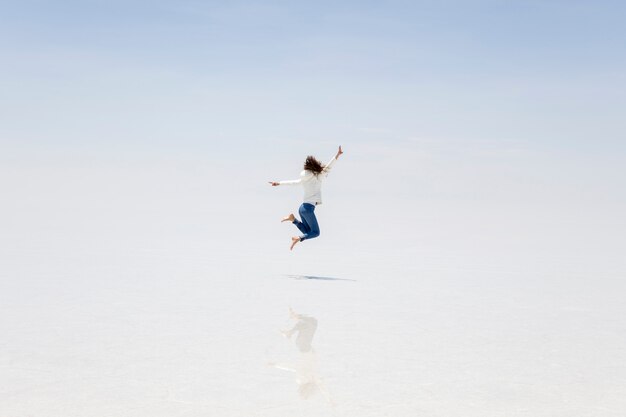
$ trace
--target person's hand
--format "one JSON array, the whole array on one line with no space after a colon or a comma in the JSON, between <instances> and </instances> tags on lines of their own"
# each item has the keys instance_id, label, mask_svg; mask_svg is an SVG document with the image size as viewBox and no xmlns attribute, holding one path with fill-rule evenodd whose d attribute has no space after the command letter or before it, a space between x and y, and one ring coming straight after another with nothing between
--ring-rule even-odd
<instances>
[{"instance_id":1,"label":"person's hand","mask_svg":"<svg viewBox=\"0 0 626 417\"><path fill-rule=\"evenodd\" d=\"M279 186L279 182L268 181L270 182L267 182L273 186Z\"/></svg>"},{"instance_id":2,"label":"person's hand","mask_svg":"<svg viewBox=\"0 0 626 417\"><path fill-rule=\"evenodd\" d=\"M343 154L342 148L343 147L339 146L336 156L336 160L337 159Z\"/></svg>"}]
</instances>

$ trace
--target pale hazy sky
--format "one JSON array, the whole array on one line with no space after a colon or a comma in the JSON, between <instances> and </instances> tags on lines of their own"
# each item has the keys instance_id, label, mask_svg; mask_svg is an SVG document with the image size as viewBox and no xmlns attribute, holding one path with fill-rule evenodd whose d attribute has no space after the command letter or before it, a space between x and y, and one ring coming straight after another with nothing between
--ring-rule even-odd
<instances>
[{"instance_id":1,"label":"pale hazy sky","mask_svg":"<svg viewBox=\"0 0 626 417\"><path fill-rule=\"evenodd\" d=\"M624 150L626 83L626 6L617 1L573 1L473 1L305 2L271 1L248 2L154 1L39 1L3 2L0 14L0 135L5 153L17 148L66 147L120 151L126 149L179 149L214 154L237 149L248 157L257 156L264 145L296 140L326 140L330 142L424 143L450 146L471 143L473 147L529 148L608 154Z\"/></svg>"},{"instance_id":2,"label":"pale hazy sky","mask_svg":"<svg viewBox=\"0 0 626 417\"><path fill-rule=\"evenodd\" d=\"M490 209L496 202L552 204L552 217L575 214L596 229L595 218L617 237L626 226L619 214L626 205L625 139L626 77L626 6L617 1L540 1L237 2L163 1L39 1L3 2L0 11L0 184L7 199L29 201L34 210L61 200L86 201L71 185L92 186L95 198L115 202L117 187L149 188L154 180L167 191L182 193L184 180L199 185L185 196L202 195L221 202L229 211L243 200L282 201L272 212L297 205L300 193L268 192L265 181L294 177L307 153L327 159L341 143L347 152L326 191L329 200L350 210L368 205L363 217L414 210L433 202L462 212L466 203ZM165 191L155 197L154 207L175 201ZM140 200L142 195L127 191L126 197ZM14 213L25 213L24 204L15 206ZM529 211L526 217L534 222L537 213ZM516 215L505 220L515 225Z\"/></svg>"}]
</instances>

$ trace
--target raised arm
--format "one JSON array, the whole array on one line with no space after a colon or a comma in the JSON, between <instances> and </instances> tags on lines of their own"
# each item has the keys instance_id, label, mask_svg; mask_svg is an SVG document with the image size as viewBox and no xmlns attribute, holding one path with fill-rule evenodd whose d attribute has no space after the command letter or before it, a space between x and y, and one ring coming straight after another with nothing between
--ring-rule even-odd
<instances>
[{"instance_id":1,"label":"raised arm","mask_svg":"<svg viewBox=\"0 0 626 417\"><path fill-rule=\"evenodd\" d=\"M336 154L325 166L323 172L325 173L326 177L330 171L332 167L339 157L343 154L342 148L340 145Z\"/></svg>"}]
</instances>

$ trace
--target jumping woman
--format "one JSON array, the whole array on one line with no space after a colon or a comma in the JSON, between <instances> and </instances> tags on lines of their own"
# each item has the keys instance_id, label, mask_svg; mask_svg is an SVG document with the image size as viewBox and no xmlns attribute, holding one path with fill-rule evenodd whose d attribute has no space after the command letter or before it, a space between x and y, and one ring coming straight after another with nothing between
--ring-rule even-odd
<instances>
[{"instance_id":1,"label":"jumping woman","mask_svg":"<svg viewBox=\"0 0 626 417\"><path fill-rule=\"evenodd\" d=\"M307 156L304 165L304 170L300 173L300 179L274 182L276 181L272 181L268 182L273 186L286 185L302 185L304 189L304 200L299 209L301 220L298 220L293 213L283 218L280 222L291 221L303 234L300 236L291 237L292 241L290 249L291 251L297 243L307 239L317 238L320 234L320 229L314 212L317 205L322 204L321 193L322 180L326 178L332 166L343 152L340 145L337 153L325 166L313 156Z\"/></svg>"}]
</instances>

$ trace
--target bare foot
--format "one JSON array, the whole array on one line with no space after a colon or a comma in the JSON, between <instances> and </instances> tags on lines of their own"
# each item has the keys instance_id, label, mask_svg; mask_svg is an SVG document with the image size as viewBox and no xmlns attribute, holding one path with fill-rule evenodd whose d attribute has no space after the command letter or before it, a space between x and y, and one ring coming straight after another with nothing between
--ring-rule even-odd
<instances>
[{"instance_id":1,"label":"bare foot","mask_svg":"<svg viewBox=\"0 0 626 417\"><path fill-rule=\"evenodd\" d=\"M292 243L290 249L291 250L293 250L294 246L299 242L300 242L300 237L292 237Z\"/></svg>"},{"instance_id":2,"label":"bare foot","mask_svg":"<svg viewBox=\"0 0 626 417\"><path fill-rule=\"evenodd\" d=\"M292 222L296 219L295 218L294 214L290 214L282 219L281 222L290 221L288 222Z\"/></svg>"}]
</instances>

